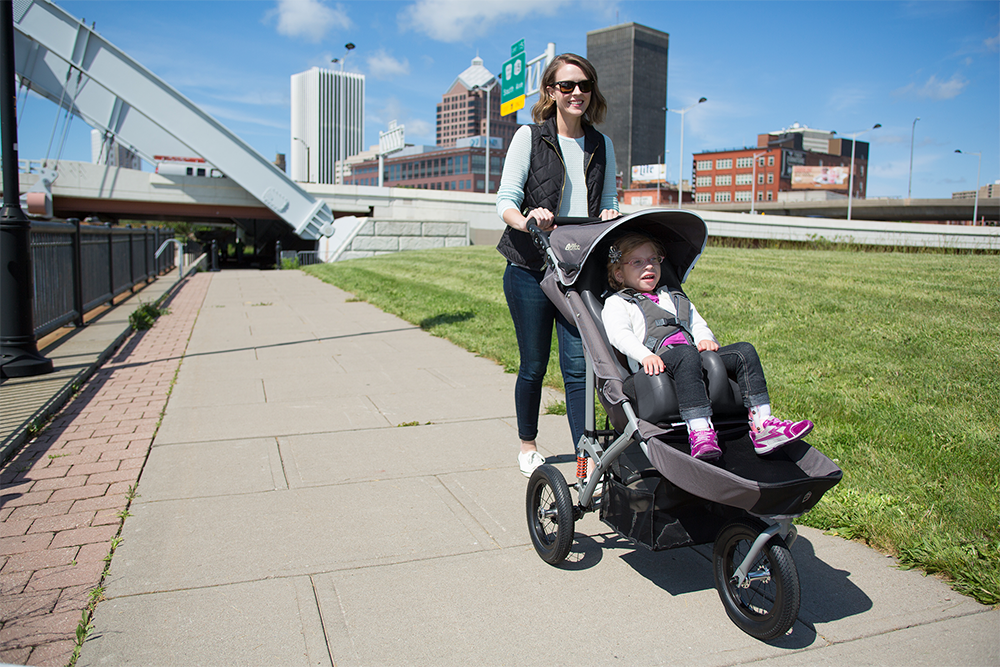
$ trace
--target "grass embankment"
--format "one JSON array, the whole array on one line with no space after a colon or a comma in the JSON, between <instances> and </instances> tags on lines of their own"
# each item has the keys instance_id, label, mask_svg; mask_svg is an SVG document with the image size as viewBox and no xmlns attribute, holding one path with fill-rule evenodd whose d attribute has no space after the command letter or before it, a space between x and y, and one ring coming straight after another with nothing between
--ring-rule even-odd
<instances>
[{"instance_id":1,"label":"grass embankment","mask_svg":"<svg viewBox=\"0 0 1000 667\"><path fill-rule=\"evenodd\" d=\"M709 247L685 288L723 343L748 339L761 352L776 413L785 418L811 418L818 426L808 440L844 468L844 480L799 522L869 543L898 557L903 564L947 576L955 588L987 604L1000 604L1000 356L998 281L1000 259L991 255L920 253L878 253ZM502 290L503 261L493 248L472 247L402 253L308 268L311 273L391 313L516 371L519 354ZM562 386L554 354L546 382Z\"/></svg>"}]
</instances>

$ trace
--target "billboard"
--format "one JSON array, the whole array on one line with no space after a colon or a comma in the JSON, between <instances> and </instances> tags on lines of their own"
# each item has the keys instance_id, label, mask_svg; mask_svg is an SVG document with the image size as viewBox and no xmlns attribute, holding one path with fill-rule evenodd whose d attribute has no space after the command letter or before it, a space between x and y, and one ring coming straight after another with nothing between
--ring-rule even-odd
<instances>
[{"instance_id":1,"label":"billboard","mask_svg":"<svg viewBox=\"0 0 1000 667\"><path fill-rule=\"evenodd\" d=\"M791 188L797 189L847 190L849 181L850 171L849 166L794 166L792 170Z\"/></svg>"},{"instance_id":2,"label":"billboard","mask_svg":"<svg viewBox=\"0 0 1000 667\"><path fill-rule=\"evenodd\" d=\"M631 183L635 184L640 183L655 183L657 182L666 183L666 164L653 164L651 165L637 165L632 167L631 172Z\"/></svg>"}]
</instances>

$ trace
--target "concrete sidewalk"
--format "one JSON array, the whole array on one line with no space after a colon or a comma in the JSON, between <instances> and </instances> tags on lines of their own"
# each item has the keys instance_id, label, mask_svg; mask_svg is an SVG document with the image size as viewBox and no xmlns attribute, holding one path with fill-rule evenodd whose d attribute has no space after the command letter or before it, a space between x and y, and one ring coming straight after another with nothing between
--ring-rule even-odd
<instances>
[{"instance_id":1,"label":"concrete sidewalk","mask_svg":"<svg viewBox=\"0 0 1000 667\"><path fill-rule=\"evenodd\" d=\"M804 528L792 549L802 583L802 612L790 635L768 645L751 639L730 623L713 585L710 546L654 553L627 545L591 514L579 522L571 557L561 569L544 564L533 551L525 524L525 481L516 468L517 439L512 400L514 378L498 367L300 272L227 271L190 280L171 305L177 338L198 315L130 507L79 665L423 665L642 664L731 665L735 664L996 665L1000 660L1000 613L957 594L937 579L895 568L893 560L859 545ZM551 458L571 451L565 417L543 416L539 443ZM151 336L136 344L136 367L177 360L177 342ZM569 477L574 463L559 463Z\"/></svg>"}]
</instances>

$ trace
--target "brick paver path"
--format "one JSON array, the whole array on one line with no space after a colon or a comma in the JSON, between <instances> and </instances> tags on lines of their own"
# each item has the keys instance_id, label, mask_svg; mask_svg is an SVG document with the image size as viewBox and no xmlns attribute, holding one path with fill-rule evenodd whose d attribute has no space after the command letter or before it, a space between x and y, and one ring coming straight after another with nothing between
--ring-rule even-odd
<instances>
[{"instance_id":1,"label":"brick paver path","mask_svg":"<svg viewBox=\"0 0 1000 667\"><path fill-rule=\"evenodd\" d=\"M130 499L130 489L135 489L192 330L212 276L204 273L191 277L168 304L169 313L160 317L150 330L132 335L115 355L91 377L78 394L45 429L0 470L0 522L0 605L0 662L27 665L66 665L71 659L76 643L76 631L93 590L99 586Z\"/></svg>"}]
</instances>

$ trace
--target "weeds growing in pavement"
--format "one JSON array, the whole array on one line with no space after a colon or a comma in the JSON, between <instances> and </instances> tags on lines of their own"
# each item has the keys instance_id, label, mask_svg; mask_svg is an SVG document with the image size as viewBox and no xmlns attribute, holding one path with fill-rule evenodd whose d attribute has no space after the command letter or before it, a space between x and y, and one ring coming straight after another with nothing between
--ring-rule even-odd
<instances>
[{"instance_id":1,"label":"weeds growing in pavement","mask_svg":"<svg viewBox=\"0 0 1000 667\"><path fill-rule=\"evenodd\" d=\"M143 302L140 301L140 306L135 309L129 316L129 323L133 330L138 331L148 330L152 327L158 317L169 313L169 309L160 307L153 303Z\"/></svg>"}]
</instances>

